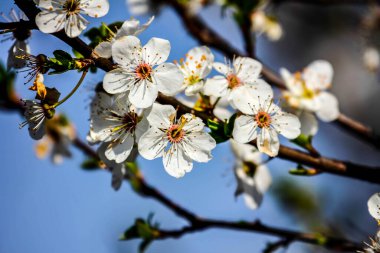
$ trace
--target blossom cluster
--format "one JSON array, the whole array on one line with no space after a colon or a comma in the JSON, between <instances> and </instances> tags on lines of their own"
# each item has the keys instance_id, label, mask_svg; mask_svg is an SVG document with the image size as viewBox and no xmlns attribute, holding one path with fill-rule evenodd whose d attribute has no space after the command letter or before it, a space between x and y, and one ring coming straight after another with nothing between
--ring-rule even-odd
<instances>
[{"instance_id":1,"label":"blossom cluster","mask_svg":"<svg viewBox=\"0 0 380 253\"><path fill-rule=\"evenodd\" d=\"M249 57L237 56L219 63L209 47L201 46L190 49L184 58L173 62L169 62L171 45L168 40L153 37L144 44L138 37L143 32L153 23L155 17L151 17L144 25L135 19L127 20L114 32L108 28L109 37L94 48L93 55L113 60L115 68L104 75L102 86L97 92L91 104L90 129L87 139L90 144L99 144L98 153L100 158L113 172L113 188L120 188L120 180L126 174L125 162L134 161L138 154L146 159L151 160L162 157L163 166L168 174L177 178L182 177L192 170L194 162L206 163L212 159L212 151L218 142L207 119L197 117L196 111L207 111L211 121L232 126L229 135L223 136L229 140L236 158L234 171L238 184L236 195L244 194L247 205L252 208L257 208L261 203L263 194L271 184L271 175L261 158L263 154L273 157L278 156L280 149L280 135L290 140L295 139L302 133L313 136L316 131L314 113L322 120L329 121L336 119L339 114L337 99L330 93L326 91L331 85L333 72L331 64L321 60L314 62L302 71L292 74L284 68L280 71L287 88L282 94L286 103L285 107L277 102L271 86L261 77L263 66L259 61ZM84 14L95 18L103 16L110 10L108 0L34 0L41 11L36 18L36 24L41 32L50 33L64 31L68 37L78 37L89 23L83 18ZM48 121L54 121L55 108L67 100L82 82L87 70L83 71L82 78L72 92L59 102L59 92L45 87L40 64L42 58L29 56L24 59L34 59L36 79L31 89L37 92L37 100L25 100L25 122L20 126L29 125L30 135L37 141L50 131ZM65 141L61 148L53 141L53 150L59 148L58 161L63 156L70 156L66 145L74 139L73 135L65 134L62 127L57 131ZM161 104L159 97L175 97L192 108L184 113L171 105ZM44 155L47 149L46 141L39 145L39 155ZM270 34L269 27L258 26L260 20L258 18L256 29ZM256 12L255 19L264 14Z\"/></svg>"}]
</instances>

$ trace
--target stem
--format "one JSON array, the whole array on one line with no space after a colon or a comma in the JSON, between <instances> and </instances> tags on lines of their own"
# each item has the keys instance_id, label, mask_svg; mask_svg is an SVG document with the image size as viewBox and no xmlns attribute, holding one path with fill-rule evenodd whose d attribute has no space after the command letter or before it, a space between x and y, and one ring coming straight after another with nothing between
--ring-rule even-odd
<instances>
[{"instance_id":1,"label":"stem","mask_svg":"<svg viewBox=\"0 0 380 253\"><path fill-rule=\"evenodd\" d=\"M80 86L82 83L88 71L88 69L85 69L82 74L81 78L80 79L72 91L64 98L62 100L51 106L51 108L55 108L62 104L72 96Z\"/></svg>"}]
</instances>

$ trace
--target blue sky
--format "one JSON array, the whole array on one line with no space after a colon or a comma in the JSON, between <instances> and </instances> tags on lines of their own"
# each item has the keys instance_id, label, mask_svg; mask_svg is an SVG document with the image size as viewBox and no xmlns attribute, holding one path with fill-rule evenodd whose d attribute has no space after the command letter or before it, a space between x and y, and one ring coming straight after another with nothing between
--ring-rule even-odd
<instances>
[{"instance_id":1,"label":"blue sky","mask_svg":"<svg viewBox=\"0 0 380 253\"><path fill-rule=\"evenodd\" d=\"M2 164L0 168L0 253L36 252L91 252L95 253L124 252L137 252L138 241L118 242L118 238L125 229L130 226L137 217L147 217L149 213L154 213L154 219L160 223L162 228L179 228L186 223L171 212L153 200L140 198L125 183L117 193L110 186L110 174L101 171L95 172L87 172L80 169L79 164L85 159L81 153L72 148L74 158L66 161L61 165L55 166L48 160L38 160L34 153L35 142L28 136L27 129L18 130L18 124L24 120L19 115L1 113L0 118L2 144L0 150ZM246 208L241 198L236 200L233 196L236 184L232 173L233 159L228 144L220 144L213 152L214 159L207 164L195 164L193 171L180 180L171 177L165 173L160 159L150 161L138 160L147 181L158 188L172 199L201 216L230 220L235 220L260 218L264 223L275 226L302 230L304 228L277 206L271 194L266 195L263 205L259 210L253 211ZM344 213L352 211L343 209L348 202L356 207L353 211L352 221L370 233L374 233L375 225L367 213L366 204L368 196L379 188L369 184L324 174L314 178L295 178L298 182L315 191L318 198L325 200L327 214L339 210ZM148 249L151 253L172 251L184 253L196 252L200 253L261 252L267 242L275 238L257 234L218 230L210 230L205 232L188 235L178 240L168 240L156 242ZM377 154L367 146L341 132L338 128L322 124L315 145L326 154L331 157L361 161L370 164L376 164ZM158 37L170 40L172 44L170 60L179 59L190 49L198 44L186 32L177 16L169 9L165 9L155 20L149 29L139 37L145 43L152 37ZM105 73L99 70L97 74L88 76L83 87L66 103L58 109L67 114L75 124L79 136L84 138L88 130L89 105L92 94L91 90L102 78ZM210 8L201 13L203 18L213 27L222 33L235 47L242 48L239 33L234 24L227 19L220 20L218 8ZM30 43L33 54L45 53L49 57L56 48L70 52L69 47L51 36L34 31ZM123 1L111 0L111 9L109 15L100 20L91 20L91 26L97 26L102 22L108 23L125 20L131 18ZM57 87L64 95L69 92L79 77L79 73L71 72L58 76L49 76L45 78L46 83ZM261 38L258 43L259 56L276 69L286 60L286 54L279 55L278 61L272 50L274 46ZM277 180L290 177L287 172L294 164L277 159L269 165L275 184ZM20 73L17 80L17 89L24 98L33 98ZM0 45L0 59L5 62L11 42L7 41ZM13 6L13 1L6 0L0 7L0 12L8 13ZM305 252L296 242L288 252ZM320 54L312 57L329 58L328 54ZM223 61L223 56L214 51L219 61ZM360 153L344 147L348 146L354 146ZM290 69L302 66L293 63ZM335 145L330 145L333 137ZM358 242L363 237L355 237ZM140 19L147 20L147 16Z\"/></svg>"}]
</instances>

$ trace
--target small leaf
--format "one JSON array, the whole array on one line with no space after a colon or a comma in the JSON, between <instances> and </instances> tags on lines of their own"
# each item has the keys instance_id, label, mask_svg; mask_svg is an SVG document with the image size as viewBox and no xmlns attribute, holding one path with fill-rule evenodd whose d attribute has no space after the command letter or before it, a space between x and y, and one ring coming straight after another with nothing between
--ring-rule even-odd
<instances>
[{"instance_id":1,"label":"small leaf","mask_svg":"<svg viewBox=\"0 0 380 253\"><path fill-rule=\"evenodd\" d=\"M99 160L92 158L87 158L86 160L82 162L81 167L82 169L90 171L97 170L100 168Z\"/></svg>"}]
</instances>

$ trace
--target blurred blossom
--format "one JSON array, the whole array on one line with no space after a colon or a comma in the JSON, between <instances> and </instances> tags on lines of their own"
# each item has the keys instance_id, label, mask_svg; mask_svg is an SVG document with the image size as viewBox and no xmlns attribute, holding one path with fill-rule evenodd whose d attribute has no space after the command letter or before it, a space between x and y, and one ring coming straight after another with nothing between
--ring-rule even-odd
<instances>
[{"instance_id":1,"label":"blurred blossom","mask_svg":"<svg viewBox=\"0 0 380 253\"><path fill-rule=\"evenodd\" d=\"M37 142L35 149L37 157L41 159L45 158L49 153L53 163L57 164L62 163L64 157L68 158L72 156L69 148L72 142L76 136L76 132L74 127L67 119L64 115L55 115L51 120L47 121L46 126L46 134L41 140Z\"/></svg>"},{"instance_id":2,"label":"blurred blossom","mask_svg":"<svg viewBox=\"0 0 380 253\"><path fill-rule=\"evenodd\" d=\"M275 41L280 39L282 37L283 33L282 27L276 18L268 16L265 12L261 10L254 11L251 15L252 28L255 33L261 34L265 34L271 41Z\"/></svg>"},{"instance_id":3,"label":"blurred blossom","mask_svg":"<svg viewBox=\"0 0 380 253\"><path fill-rule=\"evenodd\" d=\"M129 9L129 12L133 15L134 15L155 14L153 15L159 14L159 12L163 5L163 2L160 0L126 0L127 5Z\"/></svg>"},{"instance_id":4,"label":"blurred blossom","mask_svg":"<svg viewBox=\"0 0 380 253\"><path fill-rule=\"evenodd\" d=\"M7 36L2 42L10 39L15 41L14 42L9 50L7 62L7 69L13 68L17 69L25 67L27 61L20 56L30 53L30 48L28 44L28 39L31 35L31 30L26 29L22 26L20 26L12 30L12 35ZM13 8L8 17L4 13L0 13L0 16L7 22L19 22L20 20L29 21L25 14L21 10L18 14Z\"/></svg>"},{"instance_id":5,"label":"blurred blossom","mask_svg":"<svg viewBox=\"0 0 380 253\"><path fill-rule=\"evenodd\" d=\"M236 157L234 172L237 182L237 188L235 192L235 196L243 195L246 204L249 208L253 209L257 209L260 205L263 199L263 196L270 186L272 182L271 176L267 166L262 164L262 155L254 146L247 144L241 144L231 139L230 142L232 150Z\"/></svg>"},{"instance_id":6,"label":"blurred blossom","mask_svg":"<svg viewBox=\"0 0 380 253\"><path fill-rule=\"evenodd\" d=\"M293 108L313 112L322 120L327 122L335 120L339 117L339 113L338 100L334 95L327 91L331 86L333 75L333 68L329 62L322 60L316 60L307 66L302 72L298 72L291 74L287 69L283 68L280 69L280 73L284 81L287 88L283 93L283 96L288 104Z\"/></svg>"},{"instance_id":7,"label":"blurred blossom","mask_svg":"<svg viewBox=\"0 0 380 253\"><path fill-rule=\"evenodd\" d=\"M376 72L378 70L380 62L380 56L379 52L376 48L372 47L367 47L364 52L363 57L363 62L365 66L368 70L372 72Z\"/></svg>"},{"instance_id":8,"label":"blurred blossom","mask_svg":"<svg viewBox=\"0 0 380 253\"><path fill-rule=\"evenodd\" d=\"M380 225L380 193L374 193L370 198L367 203L368 207L368 210L371 216L379 222Z\"/></svg>"}]
</instances>

